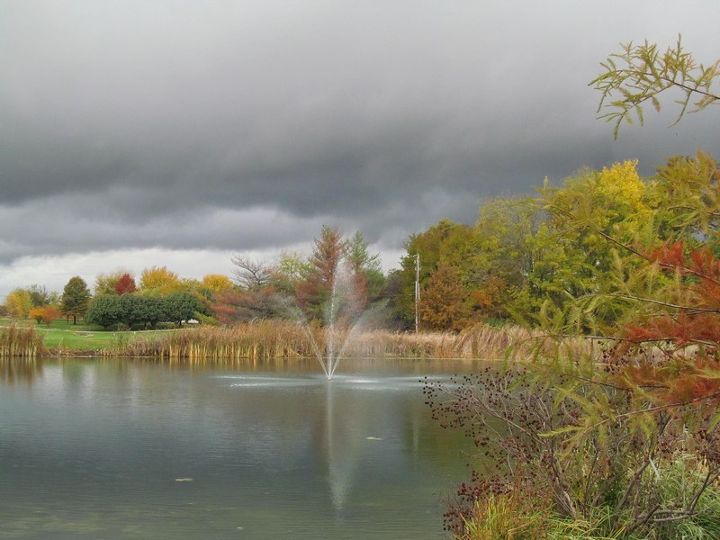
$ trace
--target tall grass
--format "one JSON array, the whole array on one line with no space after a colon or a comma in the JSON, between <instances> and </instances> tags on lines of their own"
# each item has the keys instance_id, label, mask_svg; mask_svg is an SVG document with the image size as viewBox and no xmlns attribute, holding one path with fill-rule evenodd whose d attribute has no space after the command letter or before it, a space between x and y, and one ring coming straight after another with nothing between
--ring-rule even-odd
<instances>
[{"instance_id":1,"label":"tall grass","mask_svg":"<svg viewBox=\"0 0 720 540\"><path fill-rule=\"evenodd\" d=\"M149 338L120 343L104 351L106 355L149 357L174 361L204 362L243 360L262 361L311 357L328 354L329 330L314 326L306 327L286 321L268 320L242 324L228 328L206 327L183 330ZM560 352L590 352L588 340L574 339L560 341L544 338L541 334L515 327L499 328L478 325L459 334L447 333L407 333L376 330L357 332L341 329L335 331L335 344L344 344L340 349L341 356L351 357L386 357L476 359L528 358L536 354L556 354Z\"/></svg>"},{"instance_id":2,"label":"tall grass","mask_svg":"<svg viewBox=\"0 0 720 540\"><path fill-rule=\"evenodd\" d=\"M42 336L34 327L18 327L12 324L12 326L0 328L0 358L5 359L15 358L30 359L34 359L44 351Z\"/></svg>"}]
</instances>

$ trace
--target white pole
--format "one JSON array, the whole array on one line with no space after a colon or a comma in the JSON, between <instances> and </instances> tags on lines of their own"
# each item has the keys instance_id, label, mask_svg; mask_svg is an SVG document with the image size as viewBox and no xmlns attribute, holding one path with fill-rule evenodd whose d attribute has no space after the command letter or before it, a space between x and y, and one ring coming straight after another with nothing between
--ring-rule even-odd
<instances>
[{"instance_id":1,"label":"white pole","mask_svg":"<svg viewBox=\"0 0 720 540\"><path fill-rule=\"evenodd\" d=\"M416 256L416 261L415 291L415 330L416 334L419 333L419 312L420 290L419 276L420 274L420 259L419 252Z\"/></svg>"}]
</instances>

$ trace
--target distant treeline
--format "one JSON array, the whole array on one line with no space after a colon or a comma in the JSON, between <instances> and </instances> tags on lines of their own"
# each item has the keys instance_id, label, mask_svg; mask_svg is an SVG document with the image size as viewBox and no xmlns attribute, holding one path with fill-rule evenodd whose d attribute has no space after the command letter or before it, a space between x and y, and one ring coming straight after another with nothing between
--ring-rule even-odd
<instances>
[{"instance_id":1,"label":"distant treeline","mask_svg":"<svg viewBox=\"0 0 720 540\"><path fill-rule=\"evenodd\" d=\"M199 280L182 278L165 267L147 268L137 280L127 271L98 275L92 294L82 278L72 278L61 295L36 285L9 293L4 307L11 316L49 323L59 315L74 319L81 317L106 327L147 325L195 318L209 325L277 318L325 322L333 288L342 290L334 305L334 320L351 323L363 314L366 325L400 330L414 327L416 254L420 260L420 324L422 329L458 331L479 322L498 324L510 322L526 326L551 325L582 331L602 330L624 322L627 313L647 308L632 299L649 295L669 278L643 270L643 257L669 242L681 242L688 250L700 244L709 227L716 227L716 215L701 219L705 199L713 197L718 167L710 156L700 153L693 157L673 157L652 177L640 178L635 160L617 163L601 170L583 170L554 187L547 180L534 196L501 197L484 201L474 225L463 224L444 219L408 239L399 269L384 274L378 254L371 254L361 232L346 238L338 229L324 226L308 256L287 252L271 263L240 256L234 258L235 275L210 274ZM708 250L720 251L711 241Z\"/></svg>"}]
</instances>

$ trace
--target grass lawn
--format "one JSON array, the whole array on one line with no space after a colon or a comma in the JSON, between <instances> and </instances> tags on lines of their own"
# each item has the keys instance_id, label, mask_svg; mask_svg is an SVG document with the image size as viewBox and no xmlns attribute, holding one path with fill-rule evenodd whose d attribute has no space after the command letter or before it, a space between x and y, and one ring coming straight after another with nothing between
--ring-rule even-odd
<instances>
[{"instance_id":1,"label":"grass lawn","mask_svg":"<svg viewBox=\"0 0 720 540\"><path fill-rule=\"evenodd\" d=\"M76 325L61 319L55 321L49 327L30 320L18 320L7 318L0 318L0 327L13 325L20 326L34 326L43 336L45 347L52 349L58 348L82 351L98 350L108 348L126 340L134 340L140 338L148 338L175 330L120 331L109 331L97 326L84 324L80 322Z\"/></svg>"}]
</instances>

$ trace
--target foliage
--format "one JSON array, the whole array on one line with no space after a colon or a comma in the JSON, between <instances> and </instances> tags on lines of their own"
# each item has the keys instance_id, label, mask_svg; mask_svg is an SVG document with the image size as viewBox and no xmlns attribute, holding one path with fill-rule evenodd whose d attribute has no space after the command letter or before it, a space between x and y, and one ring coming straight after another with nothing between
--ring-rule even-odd
<instances>
[{"instance_id":1,"label":"foliage","mask_svg":"<svg viewBox=\"0 0 720 540\"><path fill-rule=\"evenodd\" d=\"M43 323L49 326L52 322L56 320L60 317L60 313L58 309L54 306L43 306L41 307L36 307L31 309L29 313L29 318L34 319L38 324Z\"/></svg>"},{"instance_id":2,"label":"foliage","mask_svg":"<svg viewBox=\"0 0 720 540\"><path fill-rule=\"evenodd\" d=\"M134 278L128 273L123 273L119 278L115 284L114 289L115 293L119 295L128 294L135 292L137 290Z\"/></svg>"},{"instance_id":3,"label":"foliage","mask_svg":"<svg viewBox=\"0 0 720 540\"><path fill-rule=\"evenodd\" d=\"M434 330L459 330L467 325L470 313L465 290L461 283L457 269L448 265L442 265L431 275L421 293L421 300L419 306L420 316L424 326Z\"/></svg>"},{"instance_id":4,"label":"foliage","mask_svg":"<svg viewBox=\"0 0 720 540\"><path fill-rule=\"evenodd\" d=\"M709 65L698 64L692 54L684 49L679 36L676 45L661 52L656 44L645 41L642 45L625 44L621 46L621 51L611 55L602 65L604 71L589 84L602 93L598 111L608 110L599 117L614 124L614 133L616 137L623 122L632 123L634 114L640 123L644 122L643 109L649 103L659 112L662 106L658 97L670 91L677 91L681 97L674 102L680 107L675 123L682 119L686 112L696 112L720 102L720 93L712 89L713 85L720 76L720 59Z\"/></svg>"},{"instance_id":5,"label":"foliage","mask_svg":"<svg viewBox=\"0 0 720 540\"><path fill-rule=\"evenodd\" d=\"M30 310L33 306L31 294L28 290L18 288L10 292L6 297L5 302L5 306L9 314L13 317L19 319L27 318Z\"/></svg>"},{"instance_id":6,"label":"foliage","mask_svg":"<svg viewBox=\"0 0 720 540\"><path fill-rule=\"evenodd\" d=\"M67 317L72 317L74 325L79 317L83 317L87 311L90 298L90 293L84 280L78 276L75 276L70 279L64 288L60 308L62 313Z\"/></svg>"},{"instance_id":7,"label":"foliage","mask_svg":"<svg viewBox=\"0 0 720 540\"><path fill-rule=\"evenodd\" d=\"M466 225L455 223L449 220L444 219L423 232L412 235L406 243L406 255L401 258L401 268L398 274L398 278L402 285L400 291L394 298L394 303L397 307L397 314L406 327L410 328L414 319L415 287L414 289L416 255L420 254L420 279L421 287L425 287L431 275L442 265L452 266L456 268L463 268L462 261L466 259L466 253L467 247L472 239L472 228Z\"/></svg>"},{"instance_id":8,"label":"foliage","mask_svg":"<svg viewBox=\"0 0 720 540\"><path fill-rule=\"evenodd\" d=\"M128 294L120 296L114 295L106 295L96 296L90 304L86 318L89 323L94 324L107 328L117 327L121 325L130 328L137 326L149 326L154 328L159 322L173 322L179 325L183 321L191 320L197 312L206 312L203 304L195 295L188 293L175 293L167 296Z\"/></svg>"},{"instance_id":9,"label":"foliage","mask_svg":"<svg viewBox=\"0 0 720 540\"><path fill-rule=\"evenodd\" d=\"M447 526L460 536L469 532L468 519L485 519L475 506L494 497L516 497L519 515L527 516L539 510L569 524L594 523L595 535L607 537L679 538L678 529L694 525L711 532L720 518L720 491L716 488L720 467L720 446L717 433L709 432L707 418L700 429L688 431L687 419L691 409L664 410L656 415L648 406L628 409L629 388L605 382L604 374L612 374L612 368L598 368L594 361L574 365L542 363L532 368L512 367L504 371L494 367L447 384L429 382L426 387L427 400L436 419L445 427L462 429L476 444L483 454L471 481L460 486L457 503L446 514Z\"/></svg>"},{"instance_id":10,"label":"foliage","mask_svg":"<svg viewBox=\"0 0 720 540\"><path fill-rule=\"evenodd\" d=\"M705 154L691 158L672 158L652 182L641 182L632 163L617 164L598 173L589 171L558 189L544 189L541 196L549 216L547 223L567 255L582 250L577 279L565 282L573 319L580 328L617 328L618 342L606 352L603 363L581 356L537 358L533 366L467 377L456 386L431 383L425 388L435 417L446 426L463 428L490 460L490 466L460 488L459 504L447 514L448 524L460 536L513 522L508 513L526 517L537 511L556 516L554 524L590 524L594 535L636 538L713 538L720 533L720 263L717 257L717 166ZM614 134L634 110L642 120L642 105L649 100L659 110L658 94L674 88L681 92L679 120L695 97L695 111L719 100L710 90L719 66L699 67L679 43L661 56L654 45L628 46L604 65L606 72L592 82L603 94L601 105L618 91L621 95L605 118L616 122ZM558 305L558 299L547 296L538 320L548 328L569 328L561 310L551 311L547 305ZM552 495L550 507L539 509L535 504L544 492ZM516 497L528 497L528 502L507 510ZM544 535L552 538L552 529L545 528ZM626 64L619 70L615 58Z\"/></svg>"},{"instance_id":11,"label":"foliage","mask_svg":"<svg viewBox=\"0 0 720 540\"><path fill-rule=\"evenodd\" d=\"M116 287L117 283L125 273L121 271L116 272L100 274L96 276L94 288L94 295L104 295L117 294Z\"/></svg>"},{"instance_id":12,"label":"foliage","mask_svg":"<svg viewBox=\"0 0 720 540\"><path fill-rule=\"evenodd\" d=\"M223 324L228 324L259 319L276 318L282 318L286 309L284 305L271 288L264 288L257 290L244 290L228 289L221 291L214 295L214 300L211 306L211 310L218 321Z\"/></svg>"},{"instance_id":13,"label":"foliage","mask_svg":"<svg viewBox=\"0 0 720 540\"><path fill-rule=\"evenodd\" d=\"M346 248L346 243L338 229L327 226L323 226L319 237L315 239L313 251L309 261L309 270L305 279L297 283L295 291L298 303L310 319L325 320L337 270Z\"/></svg>"},{"instance_id":14,"label":"foliage","mask_svg":"<svg viewBox=\"0 0 720 540\"><path fill-rule=\"evenodd\" d=\"M140 279L140 290L147 293L165 295L179 290L183 288L182 283L178 275L171 271L165 266L153 266L142 271Z\"/></svg>"},{"instance_id":15,"label":"foliage","mask_svg":"<svg viewBox=\"0 0 720 540\"><path fill-rule=\"evenodd\" d=\"M41 307L57 303L59 300L59 295L55 292L49 292L46 287L36 284L32 284L27 290L30 295L33 307Z\"/></svg>"},{"instance_id":16,"label":"foliage","mask_svg":"<svg viewBox=\"0 0 720 540\"><path fill-rule=\"evenodd\" d=\"M288 296L294 296L297 287L306 278L310 271L310 265L299 253L287 252L281 255L280 259L276 265L270 269L270 281L268 286L281 294Z\"/></svg>"},{"instance_id":17,"label":"foliage","mask_svg":"<svg viewBox=\"0 0 720 540\"><path fill-rule=\"evenodd\" d=\"M214 294L226 290L231 289L233 285L232 282L228 276L221 274L208 274L203 277L201 281L202 287Z\"/></svg>"},{"instance_id":18,"label":"foliage","mask_svg":"<svg viewBox=\"0 0 720 540\"><path fill-rule=\"evenodd\" d=\"M372 300L378 299L384 283L378 255L370 256L363 234L357 233L349 240L344 238L338 229L327 226L323 226L319 237L315 239L313 251L303 271L295 280L295 296L298 304L308 319L320 321L335 320L356 320ZM333 291L342 290L343 293L336 303L331 302Z\"/></svg>"}]
</instances>

